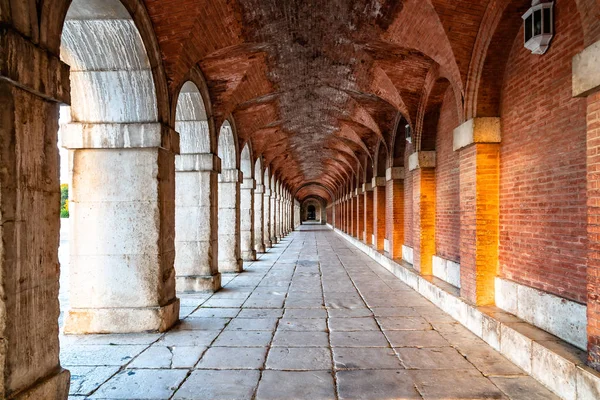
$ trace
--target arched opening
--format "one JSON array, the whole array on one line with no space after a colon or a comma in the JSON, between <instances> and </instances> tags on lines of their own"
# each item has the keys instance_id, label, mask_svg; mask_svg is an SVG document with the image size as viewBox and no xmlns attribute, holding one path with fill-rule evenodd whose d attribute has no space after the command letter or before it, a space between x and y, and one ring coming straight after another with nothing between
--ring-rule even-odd
<instances>
[{"instance_id":1,"label":"arched opening","mask_svg":"<svg viewBox=\"0 0 600 400\"><path fill-rule=\"evenodd\" d=\"M217 239L217 205L211 193L217 190L218 164L211 150L211 132L203 97L197 86L190 80L183 84L177 99L175 129L180 135L180 154L175 158L176 180L175 213L175 266L177 290L181 292L214 291L220 289L220 278L215 246L213 244Z\"/></svg>"},{"instance_id":2,"label":"arched opening","mask_svg":"<svg viewBox=\"0 0 600 400\"><path fill-rule=\"evenodd\" d=\"M220 272L242 272L243 266L240 251L240 182L242 178L241 173L238 168L237 155L237 144L231 124L227 120L221 128L218 139L218 154L221 160L221 171L219 175L218 192L218 262Z\"/></svg>"},{"instance_id":3,"label":"arched opening","mask_svg":"<svg viewBox=\"0 0 600 400\"><path fill-rule=\"evenodd\" d=\"M312 221L316 220L316 207L313 205L309 205L307 211L307 215L306 220L308 221Z\"/></svg>"},{"instance_id":4,"label":"arched opening","mask_svg":"<svg viewBox=\"0 0 600 400\"><path fill-rule=\"evenodd\" d=\"M136 332L167 329L178 319L179 302L175 295L173 258L164 256L173 253L173 235L166 235L174 227L174 216L166 210L174 199L174 153L163 145L165 133L159 121L159 111L153 71L143 40L126 8L117 0L73 0L67 14L62 33L61 59L70 66L71 96L70 118L69 109L64 107L60 132L62 145L69 151L69 262L64 264L63 271L69 269L69 278L68 312L63 330L68 333Z\"/></svg>"},{"instance_id":5,"label":"arched opening","mask_svg":"<svg viewBox=\"0 0 600 400\"><path fill-rule=\"evenodd\" d=\"M380 141L375 159L375 167L376 177L372 180L373 192L373 230L372 245L379 251L385 251L386 238L385 240L386 232L386 171L388 163L388 152L384 142Z\"/></svg>"},{"instance_id":6,"label":"arched opening","mask_svg":"<svg viewBox=\"0 0 600 400\"><path fill-rule=\"evenodd\" d=\"M265 240L265 232L264 234L265 227L264 222L265 220L264 211L265 191L263 161L262 156L258 156L256 160L254 167L255 184L256 183L254 194L254 248L257 253L263 253L266 251Z\"/></svg>"},{"instance_id":7,"label":"arched opening","mask_svg":"<svg viewBox=\"0 0 600 400\"><path fill-rule=\"evenodd\" d=\"M263 224L263 233L264 243L266 248L270 248L273 246L272 237L272 198L273 194L272 187L272 181L269 166L265 166L264 171L263 180L265 189L263 205L263 215L264 219Z\"/></svg>"},{"instance_id":8,"label":"arched opening","mask_svg":"<svg viewBox=\"0 0 600 400\"><path fill-rule=\"evenodd\" d=\"M252 261L256 260L256 252L254 248L254 192L255 188L254 173L254 164L252 158L250 143L246 143L242 150L240 158L241 171L243 179L240 192L240 217L241 243L240 241L241 256L244 261Z\"/></svg>"}]
</instances>

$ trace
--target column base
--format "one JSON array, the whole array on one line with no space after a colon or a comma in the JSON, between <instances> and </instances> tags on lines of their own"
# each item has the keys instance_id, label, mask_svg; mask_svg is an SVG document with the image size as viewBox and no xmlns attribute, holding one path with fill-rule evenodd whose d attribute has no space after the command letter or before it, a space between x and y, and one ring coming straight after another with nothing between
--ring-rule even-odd
<instances>
[{"instance_id":1,"label":"column base","mask_svg":"<svg viewBox=\"0 0 600 400\"><path fill-rule=\"evenodd\" d=\"M260 244L255 246L256 248L256 253L265 253L266 251L265 246L264 244Z\"/></svg>"},{"instance_id":2,"label":"column base","mask_svg":"<svg viewBox=\"0 0 600 400\"><path fill-rule=\"evenodd\" d=\"M176 287L178 292L208 292L210 293L218 291L221 287L221 273L217 273L213 275L178 276L176 278Z\"/></svg>"},{"instance_id":3,"label":"column base","mask_svg":"<svg viewBox=\"0 0 600 400\"><path fill-rule=\"evenodd\" d=\"M273 246L273 244L271 240L269 240L265 242L265 247L268 248L272 248Z\"/></svg>"},{"instance_id":4,"label":"column base","mask_svg":"<svg viewBox=\"0 0 600 400\"><path fill-rule=\"evenodd\" d=\"M254 250L249 250L247 251L242 251L242 260L245 261L256 261L256 251Z\"/></svg>"},{"instance_id":5,"label":"column base","mask_svg":"<svg viewBox=\"0 0 600 400\"><path fill-rule=\"evenodd\" d=\"M276 237L272 237L271 240L272 245L271 247L279 242L279 239Z\"/></svg>"},{"instance_id":6,"label":"column base","mask_svg":"<svg viewBox=\"0 0 600 400\"><path fill-rule=\"evenodd\" d=\"M46 378L40 382L36 382L34 386L22 391L11 397L11 399L18 400L56 399L67 399L69 394L70 372L64 369L60 369L58 373Z\"/></svg>"},{"instance_id":7,"label":"column base","mask_svg":"<svg viewBox=\"0 0 600 400\"><path fill-rule=\"evenodd\" d=\"M240 258L239 260L225 260L223 261L219 260L218 267L220 272L223 273L239 273L243 271L243 262Z\"/></svg>"},{"instance_id":8,"label":"column base","mask_svg":"<svg viewBox=\"0 0 600 400\"><path fill-rule=\"evenodd\" d=\"M164 332L173 326L179 319L179 314L180 300L175 298L169 303L161 307L129 308L106 308L70 309L66 318L64 330L64 334L94 334L117 333L130 333L154 331Z\"/></svg>"}]
</instances>

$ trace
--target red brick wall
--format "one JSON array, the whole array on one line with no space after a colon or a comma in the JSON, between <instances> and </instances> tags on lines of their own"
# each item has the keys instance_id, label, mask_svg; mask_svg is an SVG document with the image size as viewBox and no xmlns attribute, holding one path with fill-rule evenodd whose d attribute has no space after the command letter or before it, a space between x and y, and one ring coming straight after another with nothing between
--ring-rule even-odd
<instances>
[{"instance_id":1,"label":"red brick wall","mask_svg":"<svg viewBox=\"0 0 600 400\"><path fill-rule=\"evenodd\" d=\"M502 134L500 161L500 272L502 276L530 286L582 302L586 300L586 116L586 99L571 98L571 58L583 49L583 36L574 0L555 2L556 21L555 25L556 35L547 53L542 56L533 55L523 47L521 30L516 38L508 61L503 84L501 104Z\"/></svg>"},{"instance_id":2,"label":"red brick wall","mask_svg":"<svg viewBox=\"0 0 600 400\"><path fill-rule=\"evenodd\" d=\"M588 266L589 270L588 287L590 295L587 307L588 326L587 327L589 356L590 365L597 369L600 368L600 251L600 189L597 183L600 179L600 92L587 98L588 106L587 120L588 130L587 136L588 146L587 152L588 168L587 182L588 188L588 201L587 199L589 217L588 234L589 243L588 256Z\"/></svg>"},{"instance_id":3,"label":"red brick wall","mask_svg":"<svg viewBox=\"0 0 600 400\"><path fill-rule=\"evenodd\" d=\"M459 154L453 150L453 132L459 123L453 89L449 88L445 95L440 114L436 142L436 167L435 171L436 187L436 227L435 231L436 255L460 263L460 209L459 186Z\"/></svg>"},{"instance_id":4,"label":"red brick wall","mask_svg":"<svg viewBox=\"0 0 600 400\"><path fill-rule=\"evenodd\" d=\"M408 157L413 152L413 148L411 144L407 142L404 162L405 170L404 195L404 243L406 246L413 247L413 191L412 172L409 171L408 166Z\"/></svg>"}]
</instances>

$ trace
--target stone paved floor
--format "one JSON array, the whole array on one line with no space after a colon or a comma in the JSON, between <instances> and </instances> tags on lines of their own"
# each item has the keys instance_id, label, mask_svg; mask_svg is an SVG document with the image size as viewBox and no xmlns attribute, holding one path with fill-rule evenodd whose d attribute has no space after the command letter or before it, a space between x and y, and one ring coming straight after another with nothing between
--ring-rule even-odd
<instances>
[{"instance_id":1,"label":"stone paved floor","mask_svg":"<svg viewBox=\"0 0 600 400\"><path fill-rule=\"evenodd\" d=\"M256 262L246 265L246 272L223 277L224 289L211 296L181 295L183 321L167 334L61 336L61 362L72 374L71 399L421 399L555 399L553 395L490 347L332 231L312 224L290 235Z\"/></svg>"}]
</instances>

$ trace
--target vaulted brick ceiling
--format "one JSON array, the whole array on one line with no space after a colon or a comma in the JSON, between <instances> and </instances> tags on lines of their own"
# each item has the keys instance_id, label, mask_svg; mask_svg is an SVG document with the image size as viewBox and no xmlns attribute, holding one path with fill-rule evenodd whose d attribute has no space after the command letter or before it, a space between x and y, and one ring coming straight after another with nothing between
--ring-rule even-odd
<instances>
[{"instance_id":1,"label":"vaulted brick ceiling","mask_svg":"<svg viewBox=\"0 0 600 400\"><path fill-rule=\"evenodd\" d=\"M391 144L396 122L402 117L414 126L429 74L446 77L461 96L474 43L488 0L213 0L145 0L160 44L173 96L191 67L198 65L207 80L217 126L230 116L234 118L241 143L251 142L255 155L262 154L274 173L293 191L300 188L302 197L314 194L324 197L349 179L374 157L379 140Z\"/></svg>"}]
</instances>

